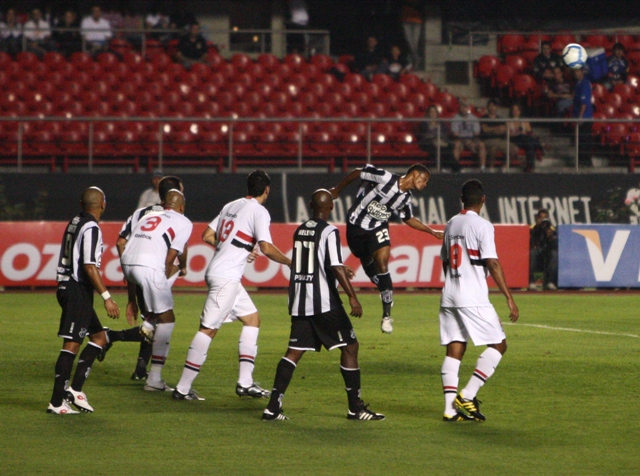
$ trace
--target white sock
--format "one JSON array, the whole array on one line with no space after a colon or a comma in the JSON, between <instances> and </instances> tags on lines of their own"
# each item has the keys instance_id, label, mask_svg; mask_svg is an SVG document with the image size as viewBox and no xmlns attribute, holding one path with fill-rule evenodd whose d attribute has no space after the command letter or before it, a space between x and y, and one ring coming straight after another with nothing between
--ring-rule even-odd
<instances>
[{"instance_id":1,"label":"white sock","mask_svg":"<svg viewBox=\"0 0 640 476\"><path fill-rule=\"evenodd\" d=\"M493 374L495 371L502 357L502 354L494 348L488 347L479 357L474 372L467 385L461 392L461 396L466 399L472 399L476 397L478 391Z\"/></svg>"},{"instance_id":2,"label":"white sock","mask_svg":"<svg viewBox=\"0 0 640 476\"><path fill-rule=\"evenodd\" d=\"M458 385L459 379L458 375L461 361L451 357L446 356L444 359L441 370L441 374L444 397L444 414L450 417L456 415L457 411L454 404L458 389Z\"/></svg>"},{"instance_id":3,"label":"white sock","mask_svg":"<svg viewBox=\"0 0 640 476\"><path fill-rule=\"evenodd\" d=\"M171 337L175 323L157 323L152 348L152 357L149 375L147 381L153 384L159 383L161 380L161 373L169 352L170 342Z\"/></svg>"},{"instance_id":4,"label":"white sock","mask_svg":"<svg viewBox=\"0 0 640 476\"><path fill-rule=\"evenodd\" d=\"M197 332L192 341L188 351L185 364L181 378L176 387L179 392L186 395L189 391L193 383L206 359L208 349L212 340L212 338L202 332Z\"/></svg>"},{"instance_id":5,"label":"white sock","mask_svg":"<svg viewBox=\"0 0 640 476\"><path fill-rule=\"evenodd\" d=\"M253 377L252 375L256 356L258 350L257 343L259 332L259 327L243 326L243 328L239 338L239 342L238 346L239 350L239 372L238 383L244 387L248 387L253 385Z\"/></svg>"}]
</instances>

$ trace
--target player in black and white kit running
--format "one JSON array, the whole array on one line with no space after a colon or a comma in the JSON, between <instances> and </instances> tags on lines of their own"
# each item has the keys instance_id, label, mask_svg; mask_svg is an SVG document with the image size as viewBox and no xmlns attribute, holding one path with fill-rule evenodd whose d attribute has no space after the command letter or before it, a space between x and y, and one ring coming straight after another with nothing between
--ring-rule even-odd
<instances>
[{"instance_id":1,"label":"player in black and white kit running","mask_svg":"<svg viewBox=\"0 0 640 476\"><path fill-rule=\"evenodd\" d=\"M302 224L294 234L294 246L289 288L289 311L292 318L291 332L287 352L278 364L274 385L269 403L263 414L263 420L288 420L282 411L282 399L299 361L306 351L320 351L323 345L328 351L337 348L341 350L340 368L345 383L349 407L347 418L353 420L384 420L384 415L370 411L360 398L360 369L358 363L358 344L353 327L340 299L337 287L338 281L349 297L352 317L362 316L362 309L349 279L354 272L344 265L342 260L340 239L338 229L326 222L333 207L333 199L329 191L320 188L313 195L310 205L314 217Z\"/></svg>"},{"instance_id":2,"label":"player in black and white kit running","mask_svg":"<svg viewBox=\"0 0 640 476\"><path fill-rule=\"evenodd\" d=\"M103 282L99 271L103 247L102 234L98 224L106 206L105 194L96 186L85 189L80 200L84 211L71 220L65 229L57 269L57 299L62 309L58 334L63 340L63 346L55 366L55 377L53 391L47 412L57 414L71 414L78 413L69 406L70 402L85 413L94 411L82 389L93 363L106 343L106 335L93 306L93 296L94 288L104 300L104 306L110 318L119 318L119 310ZM86 335L91 340L81 353L73 380L68 387L75 358Z\"/></svg>"},{"instance_id":3,"label":"player in black and white kit running","mask_svg":"<svg viewBox=\"0 0 640 476\"><path fill-rule=\"evenodd\" d=\"M412 191L421 191L425 189L431 176L428 170L423 164L414 164L407 171L405 175L401 176L370 165L354 170L329 192L336 200L343 188L357 180L361 180L355 203L348 212L347 231L347 243L352 253L361 261L364 271L380 292L383 308L381 328L385 334L393 331L391 312L393 301L393 284L388 268L390 252L390 241L388 221L392 213L396 213L404 223L417 230L428 233L439 239L443 238L443 232L434 230L413 216L412 205Z\"/></svg>"}]
</instances>

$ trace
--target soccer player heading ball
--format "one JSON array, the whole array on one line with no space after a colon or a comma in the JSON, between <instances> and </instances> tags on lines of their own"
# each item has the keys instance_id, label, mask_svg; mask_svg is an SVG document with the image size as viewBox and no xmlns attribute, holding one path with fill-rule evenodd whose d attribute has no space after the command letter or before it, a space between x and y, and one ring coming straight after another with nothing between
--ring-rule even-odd
<instances>
[{"instance_id":1,"label":"soccer player heading ball","mask_svg":"<svg viewBox=\"0 0 640 476\"><path fill-rule=\"evenodd\" d=\"M408 169L405 175L401 176L369 165L354 170L329 192L337 199L342 189L357 179L361 180L355 203L348 212L347 231L347 243L352 253L361 261L364 271L380 292L383 308L381 328L385 334L393 331L391 312L393 304L393 285L388 268L390 252L390 238L388 221L394 211L408 225L416 230L428 233L439 239L443 237L443 232L434 230L413 216L412 205L412 192L425 190L431 174L424 165L415 164Z\"/></svg>"}]
</instances>

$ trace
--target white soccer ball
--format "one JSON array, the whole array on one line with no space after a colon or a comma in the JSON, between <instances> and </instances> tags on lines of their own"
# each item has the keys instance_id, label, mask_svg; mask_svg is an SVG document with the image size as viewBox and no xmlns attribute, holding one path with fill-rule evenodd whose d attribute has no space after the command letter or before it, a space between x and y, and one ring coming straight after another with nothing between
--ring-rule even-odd
<instances>
[{"instance_id":1,"label":"white soccer ball","mask_svg":"<svg viewBox=\"0 0 640 476\"><path fill-rule=\"evenodd\" d=\"M563 60L568 67L572 69L580 69L585 66L588 55L584 47L578 44L572 43L565 46L562 52L562 56Z\"/></svg>"}]
</instances>

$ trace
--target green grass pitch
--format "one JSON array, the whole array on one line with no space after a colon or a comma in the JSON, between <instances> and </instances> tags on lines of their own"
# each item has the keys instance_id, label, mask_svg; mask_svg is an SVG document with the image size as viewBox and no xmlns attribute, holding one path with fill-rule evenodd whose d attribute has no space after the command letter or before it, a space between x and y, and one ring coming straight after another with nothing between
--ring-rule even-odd
<instances>
[{"instance_id":1,"label":"green grass pitch","mask_svg":"<svg viewBox=\"0 0 640 476\"><path fill-rule=\"evenodd\" d=\"M53 368L62 342L56 336L60 311L53 293L0 293L0 427L0 473L25 475L122 474L318 475L529 474L638 474L640 427L634 408L638 401L640 352L638 294L517 294L521 315L519 324L505 326L510 348L497 371L479 394L487 422L443 423L440 370L443 354L438 335L438 294L415 292L396 295L394 334L386 336L379 331L380 300L375 294L361 294L365 317L353 321L359 340L364 400L388 418L381 422L347 421L346 398L338 366L339 351L305 354L284 399L284 409L291 421L263 423L260 419L266 400L239 399L236 395L238 323L225 325L211 344L208 359L194 385L206 402L172 401L170 394L145 393L140 382L129 381L137 353L137 343L116 343L103 363L96 363L84 389L96 411L92 414L58 416L45 413L53 381ZM285 294L253 293L262 321L255 379L270 389L277 363L287 346L289 324ZM196 330L205 292L176 294L177 323L163 377L172 385L178 380L189 344ZM461 388L466 384L481 349L470 346L461 369ZM125 329L126 320L109 321L97 297L97 309L104 325ZM491 294L498 313L506 319L506 303L501 295ZM124 309L125 295L114 295Z\"/></svg>"}]
</instances>

